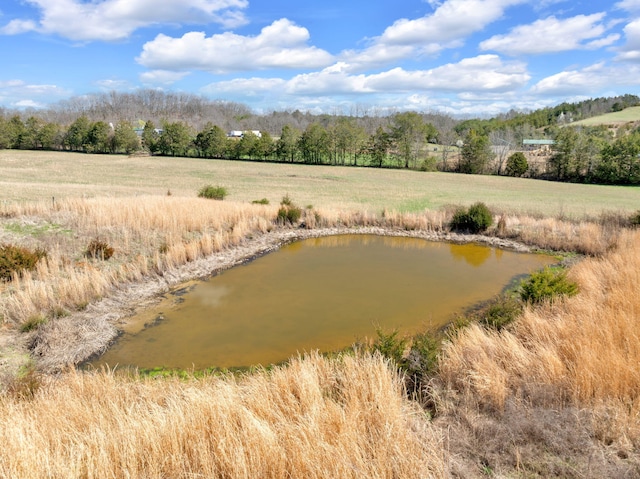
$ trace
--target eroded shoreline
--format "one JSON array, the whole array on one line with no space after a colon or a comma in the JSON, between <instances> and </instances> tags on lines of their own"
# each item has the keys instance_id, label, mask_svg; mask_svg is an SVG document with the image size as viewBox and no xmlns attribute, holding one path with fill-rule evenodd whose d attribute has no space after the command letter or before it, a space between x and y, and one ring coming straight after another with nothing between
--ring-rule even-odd
<instances>
[{"instance_id":1,"label":"eroded shoreline","mask_svg":"<svg viewBox=\"0 0 640 479\"><path fill-rule=\"evenodd\" d=\"M75 366L104 352L118 336L130 317L158 301L161 295L190 280L205 279L225 270L245 263L276 250L289 243L308 238L347 234L363 234L420 238L430 241L461 243L476 243L521 252L530 252L536 249L517 242L490 236L457 234L448 232L410 231L394 228L372 227L340 227L316 229L279 229L247 239L240 244L209 256L195 260L156 276L148 277L143 281L124 284L107 297L89 305L83 310L47 323L31 335L24 347L29 347L38 368L44 372L53 373L70 366Z\"/></svg>"}]
</instances>

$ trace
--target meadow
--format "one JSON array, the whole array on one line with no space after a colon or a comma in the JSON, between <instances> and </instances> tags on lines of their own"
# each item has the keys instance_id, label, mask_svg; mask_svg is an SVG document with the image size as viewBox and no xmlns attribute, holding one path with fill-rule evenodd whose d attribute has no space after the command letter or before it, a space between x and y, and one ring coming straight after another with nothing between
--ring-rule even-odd
<instances>
[{"instance_id":1,"label":"meadow","mask_svg":"<svg viewBox=\"0 0 640 479\"><path fill-rule=\"evenodd\" d=\"M620 125L640 121L640 109L639 105L634 107L628 107L621 111L608 113L603 115L600 115L572 123L572 125L597 126L598 125Z\"/></svg>"},{"instance_id":2,"label":"meadow","mask_svg":"<svg viewBox=\"0 0 640 479\"><path fill-rule=\"evenodd\" d=\"M637 189L553 183L517 179L401 171L159 158L143 158L4 151L0 153L0 242L44 248L48 255L34 270L0 286L0 441L0 477L48 478L277 477L638 477L640 473L640 347L640 296L640 233L628 226L639 205ZM511 326L498 331L474 323L447 335L435 369L418 390L408 391L401 370L382 356L360 349L326 358L314 353L277 367L232 374L154 378L108 371L77 371L73 366L109 343L130 311L187 279L207 275L302 236L346 231L413 235L433 240L471 241L587 255L568 271L581 290L576 296L529 306ZM457 234L448 228L455 205L486 201L498 221L484 236ZM281 198L287 194L302 207L303 228L278 223L276 216ZM203 183L227 186L230 196L222 202L195 197ZM115 250L109 261L86 256L87 244L98 238ZM270 205L250 204L267 197Z\"/></svg>"},{"instance_id":3,"label":"meadow","mask_svg":"<svg viewBox=\"0 0 640 479\"><path fill-rule=\"evenodd\" d=\"M446 206L467 205L481 200L496 210L524 214L579 218L613 211L632 212L640 206L640 190L634 188L549 182L517 178L365 168L282 164L162 157L135 157L73 153L0 150L0 202L50 201L67 197L127 197L145 195L159 195L194 196L202 186L208 184L224 186L229 190L228 200L248 202L264 198L277 205L286 193L301 205L378 213L384 209L400 212L420 212L425 209L438 210Z\"/></svg>"}]
</instances>

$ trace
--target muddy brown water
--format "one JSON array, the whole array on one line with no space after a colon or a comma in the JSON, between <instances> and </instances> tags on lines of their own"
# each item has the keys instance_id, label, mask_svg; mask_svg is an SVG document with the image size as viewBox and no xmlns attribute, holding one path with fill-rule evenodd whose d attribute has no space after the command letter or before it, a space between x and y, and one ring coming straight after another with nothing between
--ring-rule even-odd
<instances>
[{"instance_id":1,"label":"muddy brown water","mask_svg":"<svg viewBox=\"0 0 640 479\"><path fill-rule=\"evenodd\" d=\"M375 337L378 328L388 332L396 329L407 334L444 325L457 313L498 293L519 277L553 262L553 258L545 255L517 253L480 245L438 243L415 238L355 235L343 235L302 240L243 265L230 269L208 280L189 283L167 294L159 304L132 319L119 340L92 365L186 368L237 367L280 362L298 353L311 350L330 351L339 350L367 337Z\"/></svg>"}]
</instances>

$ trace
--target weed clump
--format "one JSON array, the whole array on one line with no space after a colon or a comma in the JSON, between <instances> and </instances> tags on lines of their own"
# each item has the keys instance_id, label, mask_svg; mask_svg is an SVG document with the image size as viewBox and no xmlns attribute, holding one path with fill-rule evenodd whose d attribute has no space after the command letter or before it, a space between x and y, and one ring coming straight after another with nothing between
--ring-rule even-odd
<instances>
[{"instance_id":1,"label":"weed clump","mask_svg":"<svg viewBox=\"0 0 640 479\"><path fill-rule=\"evenodd\" d=\"M424 332L408 337L400 337L398 330L387 333L378 328L376 332L377 336L371 347L372 351L380 353L384 357L390 359L405 376L408 391L413 392L417 391L428 377L433 374L437 366L437 358L441 348L442 338L432 332Z\"/></svg>"},{"instance_id":2,"label":"weed clump","mask_svg":"<svg viewBox=\"0 0 640 479\"><path fill-rule=\"evenodd\" d=\"M529 278L522 283L520 289L520 296L522 301L533 304L541 302L545 300L552 300L559 296L572 296L578 293L579 289L577 284L567 278L566 271L562 268L545 267L543 270L532 274Z\"/></svg>"},{"instance_id":3,"label":"weed clump","mask_svg":"<svg viewBox=\"0 0 640 479\"><path fill-rule=\"evenodd\" d=\"M28 270L33 270L40 259L46 257L46 251L39 248L33 251L27 248L11 245L0 245L0 281L11 281L14 274L19 274L23 271Z\"/></svg>"},{"instance_id":4,"label":"weed clump","mask_svg":"<svg viewBox=\"0 0 640 479\"><path fill-rule=\"evenodd\" d=\"M198 193L198 197L217 200L224 200L228 193L226 188L222 186L205 185L200 189Z\"/></svg>"},{"instance_id":5,"label":"weed clump","mask_svg":"<svg viewBox=\"0 0 640 479\"><path fill-rule=\"evenodd\" d=\"M252 204L269 205L270 203L268 199L267 198L263 198L259 200L254 200L253 199Z\"/></svg>"},{"instance_id":6,"label":"weed clump","mask_svg":"<svg viewBox=\"0 0 640 479\"><path fill-rule=\"evenodd\" d=\"M290 197L287 195L282 198L279 209L277 213L277 219L278 223L285 225L287 224L292 225L297 224L301 217L302 213L302 209L293 203Z\"/></svg>"},{"instance_id":7,"label":"weed clump","mask_svg":"<svg viewBox=\"0 0 640 479\"><path fill-rule=\"evenodd\" d=\"M107 260L111 258L114 253L114 249L107 243L103 241L96 238L91 241L87 247L85 252L85 256L95 259L103 260Z\"/></svg>"},{"instance_id":8,"label":"weed clump","mask_svg":"<svg viewBox=\"0 0 640 479\"><path fill-rule=\"evenodd\" d=\"M640 209L630 216L629 221L630 226L631 226L635 228L640 227Z\"/></svg>"},{"instance_id":9,"label":"weed clump","mask_svg":"<svg viewBox=\"0 0 640 479\"><path fill-rule=\"evenodd\" d=\"M451 221L450 226L453 230L460 231L466 231L472 233L479 233L487 230L493 223L493 217L488 207L483 202L477 202L467 209L461 208L455 212Z\"/></svg>"},{"instance_id":10,"label":"weed clump","mask_svg":"<svg viewBox=\"0 0 640 479\"><path fill-rule=\"evenodd\" d=\"M24 333L33 331L38 329L42 325L47 323L47 319L42 315L36 315L29 318L20 325L20 331Z\"/></svg>"}]
</instances>

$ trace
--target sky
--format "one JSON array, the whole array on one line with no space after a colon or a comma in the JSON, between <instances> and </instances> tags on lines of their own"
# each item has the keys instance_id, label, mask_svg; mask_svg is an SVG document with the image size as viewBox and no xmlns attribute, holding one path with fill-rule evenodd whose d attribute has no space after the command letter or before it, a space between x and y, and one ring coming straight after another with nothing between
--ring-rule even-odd
<instances>
[{"instance_id":1,"label":"sky","mask_svg":"<svg viewBox=\"0 0 640 479\"><path fill-rule=\"evenodd\" d=\"M640 93L640 0L322 0L74 0L1 0L0 5L0 106L7 108L39 108L78 96L109 91L130 92L145 89L192 93L214 99L244 103L257 113L296 109L318 113L356 113L360 111L411 111L490 116L513 109L524 111L597 97Z\"/></svg>"}]
</instances>

